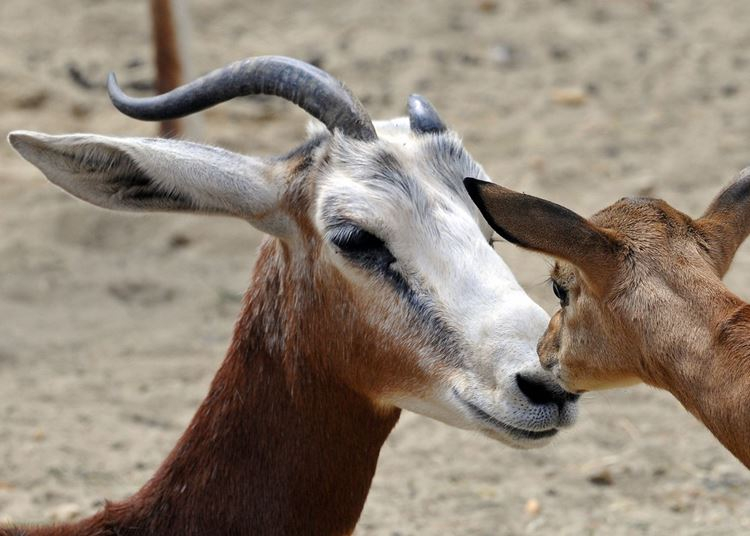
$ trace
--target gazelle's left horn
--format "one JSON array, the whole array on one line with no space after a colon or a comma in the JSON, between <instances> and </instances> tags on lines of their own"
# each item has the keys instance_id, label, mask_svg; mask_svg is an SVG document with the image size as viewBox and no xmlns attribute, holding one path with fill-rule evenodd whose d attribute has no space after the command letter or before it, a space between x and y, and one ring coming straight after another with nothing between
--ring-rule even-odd
<instances>
[{"instance_id":1,"label":"gazelle's left horn","mask_svg":"<svg viewBox=\"0 0 750 536\"><path fill-rule=\"evenodd\" d=\"M338 129L346 136L365 141L375 140L377 136L370 117L359 100L339 81L321 69L296 59L280 56L261 56L238 61L159 96L144 98L134 98L125 94L118 85L115 76L111 73L108 80L108 91L113 104L124 114L137 119L154 121L183 117L236 97L259 94L274 95L294 103L325 124L331 132Z\"/></svg>"}]
</instances>

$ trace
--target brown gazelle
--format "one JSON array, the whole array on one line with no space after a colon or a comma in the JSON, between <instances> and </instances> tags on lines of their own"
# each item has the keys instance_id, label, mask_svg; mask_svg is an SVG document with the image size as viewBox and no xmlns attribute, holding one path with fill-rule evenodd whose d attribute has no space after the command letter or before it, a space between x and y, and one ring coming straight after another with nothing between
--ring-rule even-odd
<instances>
[{"instance_id":1,"label":"brown gazelle","mask_svg":"<svg viewBox=\"0 0 750 536\"><path fill-rule=\"evenodd\" d=\"M750 468L750 306L726 288L721 279L729 267L736 250L750 232L750 168L716 198L701 217L694 220L656 198L624 198L587 220L556 204L481 181L466 179L468 191L494 229L510 242L559 258L552 271L553 289L562 307L553 317L538 349L542 365L553 372L568 391L577 392L626 385L641 381L669 391L692 413L736 456Z\"/></svg>"},{"instance_id":2,"label":"brown gazelle","mask_svg":"<svg viewBox=\"0 0 750 536\"><path fill-rule=\"evenodd\" d=\"M228 354L191 424L154 477L130 499L107 505L100 513L75 524L49 529L0 529L1 534L59 535L338 535L351 533L363 507L380 449L403 408L415 410L456 426L477 430L520 449L540 446L575 419L575 403L539 365L535 346L549 319L527 296L488 242L491 234L461 185L463 176L483 173L426 100L414 95L409 100L409 118L373 123L360 103L339 81L317 68L286 57L260 57L237 62L164 95L147 99L127 98L110 78L110 93L117 108L134 117L155 120L181 116L240 95L265 93L291 100L321 121L306 143L284 156L263 159L178 140L108 137L91 134L54 136L28 132L11 133L10 144L57 185L92 204L114 209L181 211L235 216L272 235L263 244Z\"/></svg>"}]
</instances>

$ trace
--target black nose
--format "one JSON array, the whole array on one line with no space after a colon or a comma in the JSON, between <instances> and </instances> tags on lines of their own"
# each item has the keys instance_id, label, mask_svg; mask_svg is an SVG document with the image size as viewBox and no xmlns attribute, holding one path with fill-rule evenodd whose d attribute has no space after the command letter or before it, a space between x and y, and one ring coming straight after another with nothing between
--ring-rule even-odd
<instances>
[{"instance_id":1,"label":"black nose","mask_svg":"<svg viewBox=\"0 0 750 536\"><path fill-rule=\"evenodd\" d=\"M561 410L566 402L573 402L577 400L580 395L567 392L558 386L541 380L537 378L529 377L525 376L517 372L516 377L517 384L521 392L534 404L556 404Z\"/></svg>"}]
</instances>

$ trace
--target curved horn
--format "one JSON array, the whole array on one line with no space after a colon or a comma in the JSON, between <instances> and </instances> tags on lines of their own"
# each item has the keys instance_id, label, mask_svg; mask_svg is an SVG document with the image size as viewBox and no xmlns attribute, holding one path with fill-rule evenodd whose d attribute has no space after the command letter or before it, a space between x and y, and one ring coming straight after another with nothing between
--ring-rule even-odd
<instances>
[{"instance_id":1,"label":"curved horn","mask_svg":"<svg viewBox=\"0 0 750 536\"><path fill-rule=\"evenodd\" d=\"M408 100L408 110L411 130L418 133L437 133L444 132L447 128L430 102L422 96L415 94L411 94Z\"/></svg>"},{"instance_id":2,"label":"curved horn","mask_svg":"<svg viewBox=\"0 0 750 536\"><path fill-rule=\"evenodd\" d=\"M131 117L142 120L158 120L173 119L194 113L239 96L262 94L278 96L294 103L325 124L331 132L338 128L346 136L365 141L375 140L377 136L371 120L363 106L342 83L324 71L302 61L282 56L263 56L240 60L159 96L144 98L134 98L127 95L118 86L114 73L110 73L107 84L110 99L118 110Z\"/></svg>"}]
</instances>

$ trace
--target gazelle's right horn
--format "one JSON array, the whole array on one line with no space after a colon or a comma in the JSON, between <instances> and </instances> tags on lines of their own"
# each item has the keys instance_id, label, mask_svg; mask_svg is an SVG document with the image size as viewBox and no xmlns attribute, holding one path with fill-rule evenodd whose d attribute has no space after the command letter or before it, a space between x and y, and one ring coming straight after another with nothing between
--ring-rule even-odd
<instances>
[{"instance_id":1,"label":"gazelle's right horn","mask_svg":"<svg viewBox=\"0 0 750 536\"><path fill-rule=\"evenodd\" d=\"M417 133L437 133L444 132L447 128L439 116L435 109L428 100L420 95L412 94L408 100L408 110L411 130Z\"/></svg>"}]
</instances>

